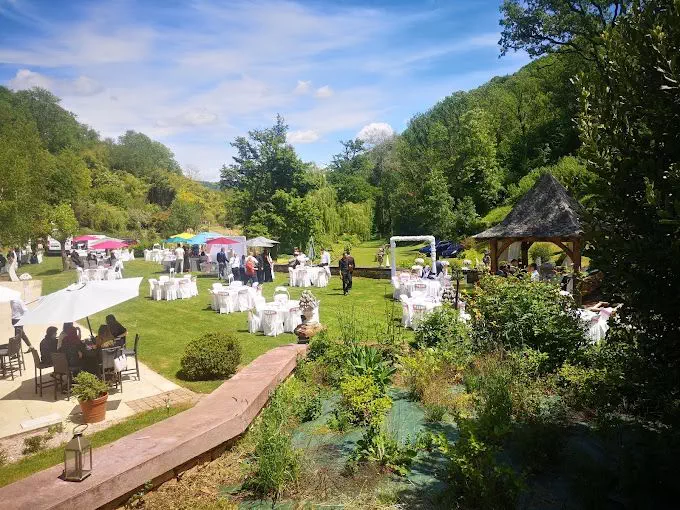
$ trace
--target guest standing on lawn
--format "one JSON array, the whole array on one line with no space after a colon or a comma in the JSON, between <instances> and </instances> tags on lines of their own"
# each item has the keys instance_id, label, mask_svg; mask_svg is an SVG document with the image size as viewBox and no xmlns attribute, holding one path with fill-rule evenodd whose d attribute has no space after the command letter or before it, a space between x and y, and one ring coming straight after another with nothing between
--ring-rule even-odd
<instances>
[{"instance_id":1,"label":"guest standing on lawn","mask_svg":"<svg viewBox=\"0 0 680 510\"><path fill-rule=\"evenodd\" d=\"M262 253L260 252L255 256L257 263L257 280L259 284L264 283L265 279L264 277L265 273L264 264L264 258Z\"/></svg>"},{"instance_id":2,"label":"guest standing on lawn","mask_svg":"<svg viewBox=\"0 0 680 510\"><path fill-rule=\"evenodd\" d=\"M218 270L218 279L226 279L226 274L225 274L227 263L227 257L224 248L221 248L219 253L217 254Z\"/></svg>"},{"instance_id":3,"label":"guest standing on lawn","mask_svg":"<svg viewBox=\"0 0 680 510\"><path fill-rule=\"evenodd\" d=\"M353 258L350 254L350 250L345 250L342 257L339 262L339 267L341 274L343 285L343 294L346 295L348 294L352 287L352 277L353 271L355 267L355 262Z\"/></svg>"},{"instance_id":4,"label":"guest standing on lawn","mask_svg":"<svg viewBox=\"0 0 680 510\"><path fill-rule=\"evenodd\" d=\"M269 250L265 250L263 259L264 265L264 282L273 282L273 273L274 267L273 260L270 254Z\"/></svg>"},{"instance_id":5,"label":"guest standing on lawn","mask_svg":"<svg viewBox=\"0 0 680 510\"><path fill-rule=\"evenodd\" d=\"M175 263L175 273L183 273L184 267L184 261L185 253L180 243L178 243L176 248L174 252L176 258Z\"/></svg>"},{"instance_id":6,"label":"guest standing on lawn","mask_svg":"<svg viewBox=\"0 0 680 510\"><path fill-rule=\"evenodd\" d=\"M240 258L232 249L231 254L229 261L234 280L235 281L240 281Z\"/></svg>"}]
</instances>

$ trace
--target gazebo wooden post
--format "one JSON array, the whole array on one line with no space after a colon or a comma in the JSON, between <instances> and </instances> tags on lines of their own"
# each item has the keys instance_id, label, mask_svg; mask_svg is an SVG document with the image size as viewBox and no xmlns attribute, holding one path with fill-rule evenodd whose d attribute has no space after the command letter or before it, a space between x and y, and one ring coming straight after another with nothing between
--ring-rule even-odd
<instances>
[{"instance_id":1,"label":"gazebo wooden post","mask_svg":"<svg viewBox=\"0 0 680 510\"><path fill-rule=\"evenodd\" d=\"M572 247L573 278L573 295L575 300L578 305L581 305L582 301L582 298L580 290L580 278L579 274L581 270L581 238L577 238L573 240Z\"/></svg>"},{"instance_id":2,"label":"gazebo wooden post","mask_svg":"<svg viewBox=\"0 0 680 510\"><path fill-rule=\"evenodd\" d=\"M491 263L491 275L495 275L498 269L498 264L497 239L493 238L495 239L490 239L489 244Z\"/></svg>"},{"instance_id":3,"label":"gazebo wooden post","mask_svg":"<svg viewBox=\"0 0 680 510\"><path fill-rule=\"evenodd\" d=\"M521 244L521 262L523 267L526 268L528 267L528 259L529 243L526 241L522 241Z\"/></svg>"}]
</instances>

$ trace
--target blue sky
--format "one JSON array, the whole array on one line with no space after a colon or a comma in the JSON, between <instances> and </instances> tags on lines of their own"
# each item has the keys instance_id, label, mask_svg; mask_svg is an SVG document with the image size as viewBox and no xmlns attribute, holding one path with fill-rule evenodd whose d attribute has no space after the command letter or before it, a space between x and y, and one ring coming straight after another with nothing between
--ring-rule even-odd
<instances>
[{"instance_id":1,"label":"blue sky","mask_svg":"<svg viewBox=\"0 0 680 510\"><path fill-rule=\"evenodd\" d=\"M457 90L469 90L496 75L510 74L529 61L521 52L498 59L499 0L401 1L252 1L162 0L93 2L77 0L0 0L0 83L15 89L43 86L62 98L63 105L104 136L116 137L128 129L141 131L171 147L181 165L202 179L217 180L221 164L231 162L230 140L252 128L271 126L276 113L282 113L290 127L289 139L303 159L323 166L340 147L338 140L404 130L409 118Z\"/></svg>"}]
</instances>

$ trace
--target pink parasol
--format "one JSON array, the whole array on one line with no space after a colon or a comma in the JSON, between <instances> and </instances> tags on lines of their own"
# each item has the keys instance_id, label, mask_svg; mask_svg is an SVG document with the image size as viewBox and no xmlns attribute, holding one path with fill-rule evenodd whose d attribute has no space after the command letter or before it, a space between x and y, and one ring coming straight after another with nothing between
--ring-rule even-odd
<instances>
[{"instance_id":1,"label":"pink parasol","mask_svg":"<svg viewBox=\"0 0 680 510\"><path fill-rule=\"evenodd\" d=\"M94 244L91 248L95 250L116 249L127 247L127 243L118 240L112 239L106 239L101 242Z\"/></svg>"},{"instance_id":2,"label":"pink parasol","mask_svg":"<svg viewBox=\"0 0 680 510\"><path fill-rule=\"evenodd\" d=\"M95 240L100 239L98 236L92 235L83 235L75 237L74 237L72 241L75 242L80 242L91 241Z\"/></svg>"},{"instance_id":3,"label":"pink parasol","mask_svg":"<svg viewBox=\"0 0 680 510\"><path fill-rule=\"evenodd\" d=\"M211 245L222 245L239 244L239 242L225 237L219 237L207 240L206 244Z\"/></svg>"}]
</instances>

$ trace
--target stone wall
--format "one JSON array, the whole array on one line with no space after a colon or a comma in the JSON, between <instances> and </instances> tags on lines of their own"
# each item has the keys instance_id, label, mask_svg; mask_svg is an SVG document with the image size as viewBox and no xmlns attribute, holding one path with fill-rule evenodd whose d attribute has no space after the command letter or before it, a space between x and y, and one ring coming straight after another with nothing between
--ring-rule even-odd
<instances>
[{"instance_id":1,"label":"stone wall","mask_svg":"<svg viewBox=\"0 0 680 510\"><path fill-rule=\"evenodd\" d=\"M391 275L391 271L389 267L384 268L374 267L356 267L353 274L356 277L361 277L377 279L390 279ZM275 264L275 272L288 274L288 266L285 264ZM340 275L337 265L331 267L331 274L338 276Z\"/></svg>"},{"instance_id":2,"label":"stone wall","mask_svg":"<svg viewBox=\"0 0 680 510\"><path fill-rule=\"evenodd\" d=\"M263 354L190 409L95 450L92 474L82 482L65 482L60 477L63 469L61 465L43 471L0 489L0 506L4 510L57 510L114 508L122 504L148 480L156 486L201 462L208 461L220 454L244 432L268 400L270 394L295 368L298 356L304 355L307 346L288 344Z\"/></svg>"}]
</instances>

